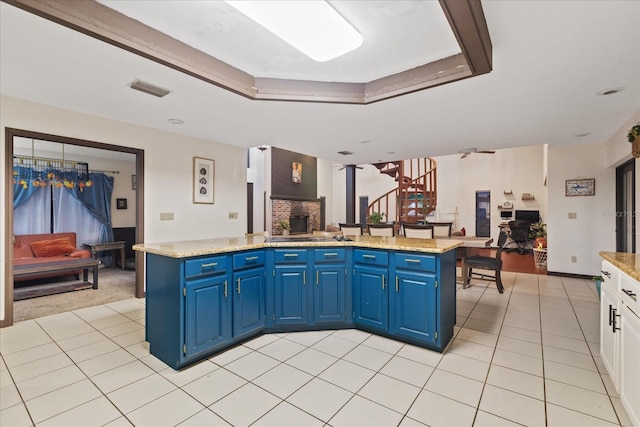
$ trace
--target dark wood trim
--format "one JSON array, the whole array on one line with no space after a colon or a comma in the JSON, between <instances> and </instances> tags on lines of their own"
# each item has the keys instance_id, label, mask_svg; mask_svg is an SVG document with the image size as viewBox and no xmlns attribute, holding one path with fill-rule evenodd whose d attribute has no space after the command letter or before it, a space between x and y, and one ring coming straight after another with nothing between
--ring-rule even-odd
<instances>
[{"instance_id":1,"label":"dark wood trim","mask_svg":"<svg viewBox=\"0 0 640 427\"><path fill-rule=\"evenodd\" d=\"M137 179L136 202L136 243L144 243L144 150L140 149L55 135L6 127L5 132L5 259L5 274L4 278L5 288L4 309L5 317L0 323L1 328L13 325L13 243L10 237L13 233L13 178L12 174L13 168L13 137L22 137L93 148L129 153L136 155L136 173ZM144 261L142 253L136 252L135 295L139 299L145 297L144 282Z\"/></svg>"},{"instance_id":2,"label":"dark wood trim","mask_svg":"<svg viewBox=\"0 0 640 427\"><path fill-rule=\"evenodd\" d=\"M345 165L346 181L346 217L345 219L347 223L355 223L356 211L355 207L356 203L356 165Z\"/></svg>"},{"instance_id":3,"label":"dark wood trim","mask_svg":"<svg viewBox=\"0 0 640 427\"><path fill-rule=\"evenodd\" d=\"M591 275L578 274L570 273L547 271L547 275L552 276L557 276L571 278L583 279L588 280L592 280L593 276Z\"/></svg>"},{"instance_id":4,"label":"dark wood trim","mask_svg":"<svg viewBox=\"0 0 640 427\"><path fill-rule=\"evenodd\" d=\"M13 224L13 200L14 196L13 189L13 136L10 128L5 128L5 161L4 165L5 171L4 183L5 205L5 217L4 228L5 232L4 247L4 270L5 274L3 278L4 288L4 317L0 322L0 327L7 327L13 325Z\"/></svg>"},{"instance_id":5,"label":"dark wood trim","mask_svg":"<svg viewBox=\"0 0 640 427\"><path fill-rule=\"evenodd\" d=\"M95 1L83 0L1 0L11 5L99 40L130 52L216 86L253 100L264 100L356 104L368 104L490 72L492 68L492 46L481 2L477 0L440 0L439 2L463 53L368 82L328 82L265 78L257 78L101 4Z\"/></svg>"},{"instance_id":6,"label":"dark wood trim","mask_svg":"<svg viewBox=\"0 0 640 427\"><path fill-rule=\"evenodd\" d=\"M306 197L289 196L281 195L273 195L273 193L270 197L271 200L279 200L300 201L320 202L320 198Z\"/></svg>"},{"instance_id":7,"label":"dark wood trim","mask_svg":"<svg viewBox=\"0 0 640 427\"><path fill-rule=\"evenodd\" d=\"M615 204L616 220L616 252L628 252L627 248L624 244L625 236L627 229L626 224L626 220L630 214L635 216L636 208L636 199L635 201L636 187L635 183L636 179L635 165L636 161L634 157L616 168L616 200ZM631 213L625 209L624 176L626 172L630 172L632 176L631 183ZM631 221L631 252L636 254L636 220Z\"/></svg>"}]
</instances>

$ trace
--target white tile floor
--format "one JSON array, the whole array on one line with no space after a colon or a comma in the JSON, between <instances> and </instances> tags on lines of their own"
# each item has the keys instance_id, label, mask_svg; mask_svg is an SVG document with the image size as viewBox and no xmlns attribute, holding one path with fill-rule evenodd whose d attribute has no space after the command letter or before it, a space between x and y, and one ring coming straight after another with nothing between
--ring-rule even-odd
<instances>
[{"instance_id":1,"label":"white tile floor","mask_svg":"<svg viewBox=\"0 0 640 427\"><path fill-rule=\"evenodd\" d=\"M140 426L325 426L470 426L529 425L592 426L631 425L599 357L598 301L591 281L504 272L505 294L499 294L494 285L476 281L473 287L458 290L456 337L442 354L355 330L347 330L264 335L181 371L175 371L150 355L144 339L144 300L133 299L22 322L0 331L0 423L3 427L36 425L49 426L131 425Z\"/></svg>"}]
</instances>

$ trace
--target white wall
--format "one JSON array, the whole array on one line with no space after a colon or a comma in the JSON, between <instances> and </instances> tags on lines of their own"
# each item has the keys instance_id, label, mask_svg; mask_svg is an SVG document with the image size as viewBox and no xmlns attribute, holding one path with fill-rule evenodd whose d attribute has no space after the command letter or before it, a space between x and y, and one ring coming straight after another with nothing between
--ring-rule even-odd
<instances>
[{"instance_id":1,"label":"white wall","mask_svg":"<svg viewBox=\"0 0 640 427\"><path fill-rule=\"evenodd\" d=\"M244 149L155 130L102 118L60 109L2 96L0 100L0 128L9 127L136 148L145 149L145 241L150 242L159 242L242 235L246 227L246 161ZM192 204L192 169L194 156L215 159L215 203L211 205ZM5 242L10 233L4 226L5 201L2 197L0 209L0 236ZM5 132L0 132L0 139L2 143L0 173L4 177L4 156ZM4 319L4 282L0 286L0 318ZM160 212L174 212L174 221L159 221ZM230 211L238 212L238 219L227 219ZM7 262L3 245L0 249L0 258ZM4 278L6 264L2 264L0 277Z\"/></svg>"},{"instance_id":2,"label":"white wall","mask_svg":"<svg viewBox=\"0 0 640 427\"><path fill-rule=\"evenodd\" d=\"M607 166L607 146L602 144L562 147L549 147L548 174L549 189L548 200L549 205L548 232L548 271L592 275L597 275L600 270L601 259L598 255L599 251L615 251L615 169ZM565 180L576 178L596 178L595 196L565 197ZM569 212L576 213L577 219L568 219ZM570 261L572 256L577 257L577 262Z\"/></svg>"},{"instance_id":3,"label":"white wall","mask_svg":"<svg viewBox=\"0 0 640 427\"><path fill-rule=\"evenodd\" d=\"M264 231L265 203L264 199L265 183L265 155L266 157L265 151L261 151L254 147L248 150L250 161L250 166L247 170L247 182L254 184L253 217L253 232L258 233Z\"/></svg>"}]
</instances>

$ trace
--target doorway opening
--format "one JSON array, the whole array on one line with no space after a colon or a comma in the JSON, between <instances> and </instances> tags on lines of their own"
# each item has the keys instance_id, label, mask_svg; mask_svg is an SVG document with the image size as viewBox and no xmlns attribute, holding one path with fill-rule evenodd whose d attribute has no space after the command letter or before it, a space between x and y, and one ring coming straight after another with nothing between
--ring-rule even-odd
<instances>
[{"instance_id":1,"label":"doorway opening","mask_svg":"<svg viewBox=\"0 0 640 427\"><path fill-rule=\"evenodd\" d=\"M14 211L12 202L14 197L13 174L14 142L20 139L38 140L53 144L63 144L70 147L82 147L93 149L104 150L103 153L129 153L135 157L135 178L131 177L131 185L135 185L135 193L133 197L135 201L135 243L144 242L144 150L60 136L10 128L5 128L5 200L9 202L5 204L5 233L12 234L14 229ZM13 239L5 238L5 245L4 249L7 259L5 264L4 291L4 318L0 323L0 327L12 326L14 319L14 291L13 268ZM135 270L135 297L140 298L144 297L144 267L142 255L135 253L131 262Z\"/></svg>"},{"instance_id":2,"label":"doorway opening","mask_svg":"<svg viewBox=\"0 0 640 427\"><path fill-rule=\"evenodd\" d=\"M475 228L475 235L479 237L491 237L490 208L490 191L476 191L476 205Z\"/></svg>"},{"instance_id":3,"label":"doorway opening","mask_svg":"<svg viewBox=\"0 0 640 427\"><path fill-rule=\"evenodd\" d=\"M616 168L616 252L636 253L635 225L635 159L631 159Z\"/></svg>"}]
</instances>

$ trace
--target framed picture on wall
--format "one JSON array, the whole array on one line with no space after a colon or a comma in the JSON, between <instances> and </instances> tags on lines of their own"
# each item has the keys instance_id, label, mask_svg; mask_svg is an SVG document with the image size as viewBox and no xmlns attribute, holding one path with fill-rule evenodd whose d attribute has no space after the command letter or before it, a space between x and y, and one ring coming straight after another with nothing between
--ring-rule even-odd
<instances>
[{"instance_id":1,"label":"framed picture on wall","mask_svg":"<svg viewBox=\"0 0 640 427\"><path fill-rule=\"evenodd\" d=\"M193 203L210 204L214 204L214 187L215 165L214 160L194 157L193 170Z\"/></svg>"},{"instance_id":2,"label":"framed picture on wall","mask_svg":"<svg viewBox=\"0 0 640 427\"><path fill-rule=\"evenodd\" d=\"M292 182L295 183L301 183L302 181L302 163L294 162L292 164Z\"/></svg>"},{"instance_id":3,"label":"framed picture on wall","mask_svg":"<svg viewBox=\"0 0 640 427\"><path fill-rule=\"evenodd\" d=\"M117 198L116 201L116 205L117 209L127 209L127 199L125 198Z\"/></svg>"},{"instance_id":4,"label":"framed picture on wall","mask_svg":"<svg viewBox=\"0 0 640 427\"><path fill-rule=\"evenodd\" d=\"M583 179L574 179L566 180L566 189L565 194L567 197L574 196L595 196L595 179Z\"/></svg>"}]
</instances>

